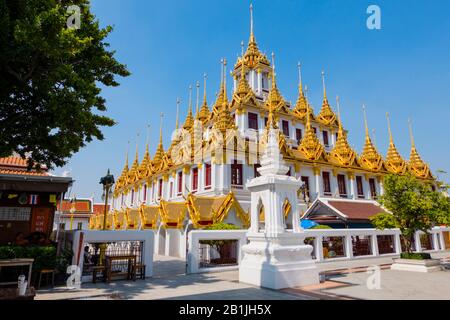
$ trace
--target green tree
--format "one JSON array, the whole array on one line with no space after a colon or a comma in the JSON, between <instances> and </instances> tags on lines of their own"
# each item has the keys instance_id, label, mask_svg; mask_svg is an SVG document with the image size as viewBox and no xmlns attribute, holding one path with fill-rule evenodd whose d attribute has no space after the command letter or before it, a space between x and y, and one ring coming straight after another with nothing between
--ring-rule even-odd
<instances>
[{"instance_id":1,"label":"green tree","mask_svg":"<svg viewBox=\"0 0 450 320\"><path fill-rule=\"evenodd\" d=\"M380 214L371 218L372 223L377 229L399 228L403 236L404 244L408 251L408 253L412 253L411 246L415 232L420 230L427 233L433 227L437 224L446 224L450 222L450 204L449 199L440 192L434 191L429 183L420 180L411 175L387 175L384 181L384 193L380 198L381 205L388 210L391 214Z\"/></svg>"},{"instance_id":2,"label":"green tree","mask_svg":"<svg viewBox=\"0 0 450 320\"><path fill-rule=\"evenodd\" d=\"M110 50L106 38L112 30L111 26L100 28L99 23L91 12L89 0L0 0L0 141L0 156L9 156L15 151L23 157L30 157L29 166L39 163L44 164L48 167L63 166L71 156L95 138L100 140L104 139L101 126L114 126L115 120L100 114L106 110L106 101L101 95L101 87L118 86L117 76L127 77L129 73L125 65L119 63L114 57L115 52ZM67 9L74 4L80 8L80 28L70 28L69 18L73 13Z\"/></svg>"}]
</instances>

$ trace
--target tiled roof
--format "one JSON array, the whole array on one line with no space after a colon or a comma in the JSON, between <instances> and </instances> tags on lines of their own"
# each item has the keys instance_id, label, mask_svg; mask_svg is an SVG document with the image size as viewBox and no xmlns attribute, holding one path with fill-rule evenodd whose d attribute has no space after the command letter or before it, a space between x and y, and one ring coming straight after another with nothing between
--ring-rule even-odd
<instances>
[{"instance_id":1,"label":"tiled roof","mask_svg":"<svg viewBox=\"0 0 450 320\"><path fill-rule=\"evenodd\" d=\"M92 204L91 200L87 199L79 199L81 200L76 200L74 204L75 208L75 214L80 213L92 213ZM70 212L71 209L73 204L72 204L70 200L66 199L62 202L61 206L58 202L57 208L63 212Z\"/></svg>"},{"instance_id":2,"label":"tiled roof","mask_svg":"<svg viewBox=\"0 0 450 320\"><path fill-rule=\"evenodd\" d=\"M368 203L355 201L328 201L329 205L330 205L344 214L348 217L348 219L366 220L375 215L386 212L380 207L372 203Z\"/></svg>"},{"instance_id":3,"label":"tiled roof","mask_svg":"<svg viewBox=\"0 0 450 320\"><path fill-rule=\"evenodd\" d=\"M96 214L103 214L104 212L105 205L103 204L94 204L93 209L93 213ZM110 206L109 204L107 207L107 212L109 212Z\"/></svg>"},{"instance_id":4,"label":"tiled roof","mask_svg":"<svg viewBox=\"0 0 450 320\"><path fill-rule=\"evenodd\" d=\"M28 170L28 165L27 160L22 158L18 156L11 156L9 157L0 158L0 174L11 175L16 175L39 176L49 176L48 172L46 167L43 167L39 173L37 170Z\"/></svg>"}]
</instances>

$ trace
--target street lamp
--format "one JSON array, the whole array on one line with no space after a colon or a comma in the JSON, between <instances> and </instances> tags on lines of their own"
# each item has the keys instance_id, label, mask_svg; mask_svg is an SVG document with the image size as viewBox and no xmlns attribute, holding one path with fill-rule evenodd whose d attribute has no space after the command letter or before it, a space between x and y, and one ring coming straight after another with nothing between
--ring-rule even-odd
<instances>
[{"instance_id":1,"label":"street lamp","mask_svg":"<svg viewBox=\"0 0 450 320\"><path fill-rule=\"evenodd\" d=\"M107 175L101 178L99 183L103 185L103 193L102 197L105 201L104 213L103 230L106 230L107 213L108 201L112 188L111 188L114 183L115 183L114 177L111 173L110 175L110 171L108 168Z\"/></svg>"}]
</instances>

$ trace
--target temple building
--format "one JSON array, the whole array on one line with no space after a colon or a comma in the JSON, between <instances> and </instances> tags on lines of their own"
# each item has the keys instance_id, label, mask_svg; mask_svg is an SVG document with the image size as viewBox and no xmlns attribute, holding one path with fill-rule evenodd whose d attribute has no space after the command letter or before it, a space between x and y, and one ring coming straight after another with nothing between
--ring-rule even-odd
<instances>
[{"instance_id":1,"label":"temple building","mask_svg":"<svg viewBox=\"0 0 450 320\"><path fill-rule=\"evenodd\" d=\"M233 80L233 94L227 93L227 61L222 59L222 72L220 88L215 102L211 105L207 101L206 76L204 82L203 102L199 97L199 87L197 83L197 102L194 110L191 87L187 118L180 126L178 113L170 146L163 146L162 125L156 154L150 156L148 143L143 160L138 159L138 150L130 167L127 154L124 168L116 183L112 208L107 219L107 229L151 229L156 231L156 253L183 256L185 251L186 234L190 229L201 228L219 222L231 223L243 228L249 227L250 192L246 188L247 181L258 175L259 158L264 150L267 139L267 126L279 128L279 148L290 169L287 174L301 179L303 185L298 192L299 212L291 212L290 201L285 201L286 222L290 214L297 214L306 219L310 217L337 227L349 227L369 224L369 216L382 211L376 200L383 191L383 177L387 174L404 174L409 172L424 180L435 181L428 166L421 158L412 139L412 148L409 160L403 158L397 150L389 124L390 145L386 156L380 155L371 138L364 109L365 133L365 143L360 154L350 146L347 138L348 134L340 116L339 98L334 109L327 95L325 73L322 73L323 87L323 98L320 109L316 113L308 98L302 80L300 63L299 68L298 98L293 106L288 102L277 87L277 76L273 53L270 59L260 51L253 29L253 13L251 9L250 37L247 48L238 59L231 73ZM94 216L90 223L93 229L103 228L102 216ZM264 222L264 211L262 207L260 221Z\"/></svg>"},{"instance_id":2,"label":"temple building","mask_svg":"<svg viewBox=\"0 0 450 320\"><path fill-rule=\"evenodd\" d=\"M50 174L45 166L42 166L41 170L29 169L27 159L24 159L17 155L13 155L9 157L0 158L0 245L14 243L19 233L26 237L36 233L44 234L46 237L50 237L53 229L54 218L56 209L56 205L66 192L73 182L72 178L68 177L59 177Z\"/></svg>"}]
</instances>

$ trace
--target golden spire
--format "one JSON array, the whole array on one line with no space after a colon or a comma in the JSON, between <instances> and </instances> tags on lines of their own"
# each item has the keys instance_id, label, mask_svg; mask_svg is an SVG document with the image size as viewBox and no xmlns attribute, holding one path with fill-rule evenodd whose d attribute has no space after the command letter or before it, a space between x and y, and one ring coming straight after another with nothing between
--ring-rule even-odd
<instances>
[{"instance_id":1,"label":"golden spire","mask_svg":"<svg viewBox=\"0 0 450 320\"><path fill-rule=\"evenodd\" d=\"M344 166L350 166L354 164L356 159L356 152L352 149L347 140L346 132L343 130L341 118L340 114L340 110L339 97L336 97L338 112L338 125L339 125L337 141L333 149L330 153L330 159L337 164Z\"/></svg>"},{"instance_id":2,"label":"golden spire","mask_svg":"<svg viewBox=\"0 0 450 320\"><path fill-rule=\"evenodd\" d=\"M196 118L198 118L199 112L199 98L200 100L199 96L200 84L198 80L196 83L196 90L197 88L196 95Z\"/></svg>"},{"instance_id":3,"label":"golden spire","mask_svg":"<svg viewBox=\"0 0 450 320\"><path fill-rule=\"evenodd\" d=\"M235 127L234 119L231 115L228 105L228 101L226 89L226 68L227 62L225 58L222 61L223 66L223 70L222 75L223 75L222 86L222 92L219 96L215 106L217 114L217 118L214 123L213 127L225 133L229 129L234 129ZM221 102L220 106L217 102Z\"/></svg>"},{"instance_id":4,"label":"golden spire","mask_svg":"<svg viewBox=\"0 0 450 320\"><path fill-rule=\"evenodd\" d=\"M189 131L193 126L194 120L192 112L192 85L190 85L189 88L189 105L188 114L187 116L183 127L184 129Z\"/></svg>"},{"instance_id":5,"label":"golden spire","mask_svg":"<svg viewBox=\"0 0 450 320\"><path fill-rule=\"evenodd\" d=\"M115 190L118 190L123 187L127 184L127 179L129 171L129 150L130 142L129 140L127 146L126 155L125 164L120 176L117 181L115 185Z\"/></svg>"},{"instance_id":6,"label":"golden spire","mask_svg":"<svg viewBox=\"0 0 450 320\"><path fill-rule=\"evenodd\" d=\"M411 150L409 164L409 168L412 173L416 176L420 178L432 178L429 167L421 158L416 148L413 134L412 123L410 119L408 119L409 128L411 141Z\"/></svg>"},{"instance_id":7,"label":"golden spire","mask_svg":"<svg viewBox=\"0 0 450 320\"><path fill-rule=\"evenodd\" d=\"M252 92L252 90L246 78L246 68L245 64L242 64L241 68L241 72L239 82L237 87L236 94L241 98L245 97L248 94ZM244 58L245 57L242 57L242 61Z\"/></svg>"},{"instance_id":8,"label":"golden spire","mask_svg":"<svg viewBox=\"0 0 450 320\"><path fill-rule=\"evenodd\" d=\"M225 59L221 59L220 64L221 62L221 80L219 92L217 95L217 98L215 103L213 107L213 111L212 116L216 116L218 113L224 101L225 101L226 87L224 83L224 69Z\"/></svg>"},{"instance_id":9,"label":"golden spire","mask_svg":"<svg viewBox=\"0 0 450 320\"><path fill-rule=\"evenodd\" d=\"M176 101L177 105L176 118L176 128L178 131L179 127L179 107L181 102L180 98L177 98L177 103Z\"/></svg>"},{"instance_id":10,"label":"golden spire","mask_svg":"<svg viewBox=\"0 0 450 320\"><path fill-rule=\"evenodd\" d=\"M254 5L250 4L250 36L249 43L254 43L256 46L256 40L254 34L253 13L253 6Z\"/></svg>"},{"instance_id":11,"label":"golden spire","mask_svg":"<svg viewBox=\"0 0 450 320\"><path fill-rule=\"evenodd\" d=\"M307 112L308 109L312 109L308 102L304 91L303 90L302 77L301 68L301 64L299 61L297 67L298 67L299 85L299 95L295 106L293 110L294 115L296 115L299 119L304 120L305 120ZM312 110L310 110L310 116L312 116ZM306 92L306 87L305 90Z\"/></svg>"},{"instance_id":12,"label":"golden spire","mask_svg":"<svg viewBox=\"0 0 450 320\"><path fill-rule=\"evenodd\" d=\"M307 160L315 161L321 158L325 159L326 157L323 146L320 142L311 125L311 111L309 107L306 112L305 134L302 139L298 148L298 149L303 155Z\"/></svg>"},{"instance_id":13,"label":"golden spire","mask_svg":"<svg viewBox=\"0 0 450 320\"><path fill-rule=\"evenodd\" d=\"M390 142L385 163L386 165L387 170L393 173L397 174L401 174L405 173L406 167L406 163L397 150L395 145L394 142L392 133L391 128L389 113L386 113L387 120L388 124L388 129Z\"/></svg>"},{"instance_id":14,"label":"golden spire","mask_svg":"<svg viewBox=\"0 0 450 320\"><path fill-rule=\"evenodd\" d=\"M150 128L150 124L147 125L147 130L146 147L144 156L142 161L139 167L139 179L141 179L146 178L149 174L148 170L150 163L151 165L151 160L149 150L149 146Z\"/></svg>"},{"instance_id":15,"label":"golden spire","mask_svg":"<svg viewBox=\"0 0 450 320\"><path fill-rule=\"evenodd\" d=\"M133 162L132 166L128 174L128 182L132 183L136 181L138 177L139 163L138 144L139 139L140 135L141 134L137 133L136 147L135 158Z\"/></svg>"},{"instance_id":16,"label":"golden spire","mask_svg":"<svg viewBox=\"0 0 450 320\"><path fill-rule=\"evenodd\" d=\"M159 143L157 149L157 150L153 159L153 165L156 167L160 164L162 160L164 155L164 151L162 135L163 121L164 114L162 112L160 115L160 132Z\"/></svg>"},{"instance_id":17,"label":"golden spire","mask_svg":"<svg viewBox=\"0 0 450 320\"><path fill-rule=\"evenodd\" d=\"M283 98L280 93L277 87L276 80L276 75L275 56L273 52L272 54L272 80L271 87L267 100L265 104L267 110L272 110L275 114L275 112L279 112L290 113Z\"/></svg>"},{"instance_id":18,"label":"golden spire","mask_svg":"<svg viewBox=\"0 0 450 320\"><path fill-rule=\"evenodd\" d=\"M334 112L332 110L330 106L328 101L327 96L325 81L325 73L326 72L322 71L323 92L324 97L323 100L322 108L318 116L317 115L317 120L323 124L328 126L335 125L336 123L336 116Z\"/></svg>"},{"instance_id":19,"label":"golden spire","mask_svg":"<svg viewBox=\"0 0 450 320\"><path fill-rule=\"evenodd\" d=\"M206 90L207 82L207 75L205 72L204 77L204 90L203 103L200 111L198 114L197 119L201 121L204 124L210 116L210 111L207 102Z\"/></svg>"},{"instance_id":20,"label":"golden spire","mask_svg":"<svg viewBox=\"0 0 450 320\"><path fill-rule=\"evenodd\" d=\"M382 169L383 161L382 156L379 154L370 137L365 105L363 105L363 109L365 129L365 143L362 154L359 159L362 166L367 169L374 171L378 171Z\"/></svg>"}]
</instances>

